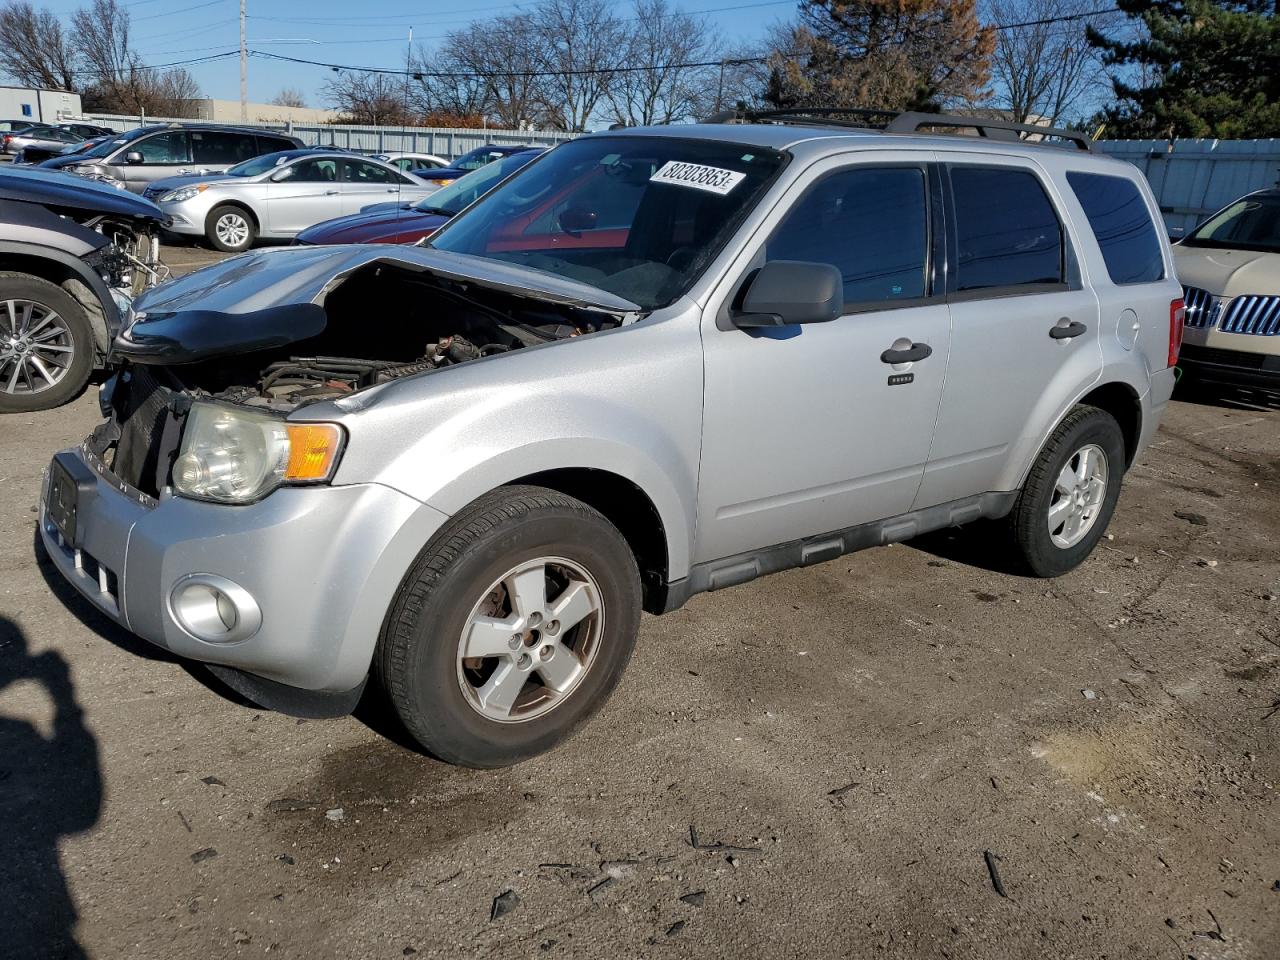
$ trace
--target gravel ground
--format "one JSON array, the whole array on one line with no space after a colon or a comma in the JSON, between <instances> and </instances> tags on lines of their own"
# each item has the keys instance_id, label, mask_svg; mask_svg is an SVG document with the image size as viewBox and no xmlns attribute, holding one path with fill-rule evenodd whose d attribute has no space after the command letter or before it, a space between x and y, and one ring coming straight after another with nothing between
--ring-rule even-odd
<instances>
[{"instance_id":1,"label":"gravel ground","mask_svg":"<svg viewBox=\"0 0 1280 960\"><path fill-rule=\"evenodd\" d=\"M1280 404L1226 392L1173 403L1155 445L1129 474L1109 539L1079 571L1053 582L1004 573L994 531L984 526L860 554L707 596L664 618L646 618L632 666L609 706L576 737L551 755L497 773L453 769L412 752L374 704L341 721L298 721L239 702L198 666L177 662L105 621L65 589L33 548L36 488L50 454L87 434L98 418L92 393L57 411L0 420L0 690L0 957L407 957L412 956L1084 957L1273 958L1280 954L1280 746ZM169 252L178 270L213 257L189 246Z\"/></svg>"}]
</instances>

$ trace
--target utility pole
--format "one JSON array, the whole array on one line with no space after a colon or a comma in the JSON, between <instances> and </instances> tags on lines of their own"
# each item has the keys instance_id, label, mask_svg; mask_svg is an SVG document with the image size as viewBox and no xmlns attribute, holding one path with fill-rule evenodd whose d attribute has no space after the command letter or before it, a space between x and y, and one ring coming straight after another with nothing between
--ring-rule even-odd
<instances>
[{"instance_id":1,"label":"utility pole","mask_svg":"<svg viewBox=\"0 0 1280 960\"><path fill-rule=\"evenodd\" d=\"M247 77L246 19L246 0L240 0L239 11L240 65L240 122L247 124L248 120Z\"/></svg>"},{"instance_id":2,"label":"utility pole","mask_svg":"<svg viewBox=\"0 0 1280 960\"><path fill-rule=\"evenodd\" d=\"M403 89L403 118L407 126L409 116L409 96L410 74L412 70L412 48L413 28L411 25L408 30L408 45L406 53L406 65Z\"/></svg>"}]
</instances>

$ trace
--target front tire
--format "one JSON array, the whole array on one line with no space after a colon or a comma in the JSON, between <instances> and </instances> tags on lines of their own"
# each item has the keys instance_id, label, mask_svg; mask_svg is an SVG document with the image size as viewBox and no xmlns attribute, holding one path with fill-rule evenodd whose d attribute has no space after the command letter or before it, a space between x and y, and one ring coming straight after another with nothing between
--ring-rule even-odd
<instances>
[{"instance_id":1,"label":"front tire","mask_svg":"<svg viewBox=\"0 0 1280 960\"><path fill-rule=\"evenodd\" d=\"M236 253L248 250L256 240L256 227L252 216L241 207L231 204L224 204L214 208L209 214L206 223L206 236L212 246L223 252Z\"/></svg>"},{"instance_id":2,"label":"front tire","mask_svg":"<svg viewBox=\"0 0 1280 960\"><path fill-rule=\"evenodd\" d=\"M565 738L604 703L626 667L638 632L641 604L640 577L634 557L619 531L592 507L557 492L533 486L511 486L491 492L454 518L423 552L403 582L380 638L373 665L379 681L408 732L429 752L447 762L481 769L510 765L546 751Z\"/></svg>"},{"instance_id":3,"label":"front tire","mask_svg":"<svg viewBox=\"0 0 1280 960\"><path fill-rule=\"evenodd\" d=\"M51 282L25 273L0 272L0 413L28 412L54 408L74 398L83 390L93 369L94 336L85 310L69 293Z\"/></svg>"},{"instance_id":4,"label":"front tire","mask_svg":"<svg viewBox=\"0 0 1280 960\"><path fill-rule=\"evenodd\" d=\"M1087 558L1106 531L1120 493L1121 480L1125 467L1124 437L1114 417L1100 408L1082 405L1073 409L1056 428L1036 459L1015 504L1010 520L1014 542L1021 560L1032 573L1041 577L1057 577L1075 568Z\"/></svg>"}]
</instances>

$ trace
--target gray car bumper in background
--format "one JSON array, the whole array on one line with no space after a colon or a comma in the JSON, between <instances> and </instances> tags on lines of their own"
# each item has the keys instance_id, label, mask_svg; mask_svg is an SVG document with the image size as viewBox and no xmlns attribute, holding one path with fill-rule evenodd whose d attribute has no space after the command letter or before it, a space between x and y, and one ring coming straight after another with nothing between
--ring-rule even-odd
<instances>
[{"instance_id":1,"label":"gray car bumper in background","mask_svg":"<svg viewBox=\"0 0 1280 960\"><path fill-rule=\"evenodd\" d=\"M387 607L413 557L446 516L397 491L375 484L280 489L256 504L233 506L168 497L156 503L117 488L109 472L78 448L56 457L77 476L74 545L65 541L50 516L50 473L45 479L39 516L42 540L59 571L88 600L122 626L174 654L244 672L277 685L338 697L362 686ZM260 624L247 636L226 643L200 640L177 622L172 610L174 587L200 574L239 587L260 610Z\"/></svg>"}]
</instances>

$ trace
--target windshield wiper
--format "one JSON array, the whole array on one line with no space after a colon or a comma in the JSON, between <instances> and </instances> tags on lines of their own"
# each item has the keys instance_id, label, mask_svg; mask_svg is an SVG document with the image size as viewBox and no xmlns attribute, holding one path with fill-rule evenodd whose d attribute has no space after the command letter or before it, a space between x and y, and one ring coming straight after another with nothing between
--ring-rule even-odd
<instances>
[{"instance_id":1,"label":"windshield wiper","mask_svg":"<svg viewBox=\"0 0 1280 960\"><path fill-rule=\"evenodd\" d=\"M418 206L414 208L419 212L422 212L447 216L451 217L455 215L455 212L445 208L433 206Z\"/></svg>"}]
</instances>

